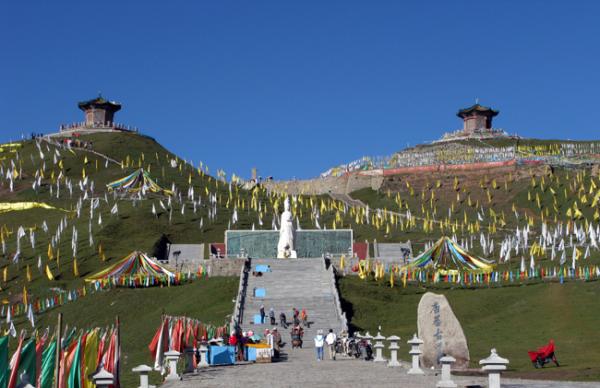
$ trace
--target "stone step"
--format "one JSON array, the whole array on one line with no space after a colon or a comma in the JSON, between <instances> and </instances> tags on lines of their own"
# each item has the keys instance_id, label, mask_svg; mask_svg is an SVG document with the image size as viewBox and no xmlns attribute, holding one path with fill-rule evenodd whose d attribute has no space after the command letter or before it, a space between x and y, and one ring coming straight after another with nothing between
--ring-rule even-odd
<instances>
[{"instance_id":1,"label":"stone step","mask_svg":"<svg viewBox=\"0 0 600 388\"><path fill-rule=\"evenodd\" d=\"M248 276L247 295L244 306L244 318L240 325L243 331L251 330L257 333L263 333L265 329L273 329L268 316L269 308L275 309L276 326L278 327L280 313L285 312L288 323L292 321L294 307L299 310L306 309L311 328L304 328L305 336L305 345L312 346L312 340L319 329L327 331L331 328L338 333L342 328L342 323L338 315L330 274L325 271L325 266L322 258L312 259L252 259L251 270L255 270L257 265L269 265L271 272L263 272L262 276ZM264 324L255 324L251 323L255 315L259 314L260 306L264 305L267 314ZM266 294L264 298L254 297L254 289L263 288ZM289 342L290 327L281 331L284 341Z\"/></svg>"}]
</instances>

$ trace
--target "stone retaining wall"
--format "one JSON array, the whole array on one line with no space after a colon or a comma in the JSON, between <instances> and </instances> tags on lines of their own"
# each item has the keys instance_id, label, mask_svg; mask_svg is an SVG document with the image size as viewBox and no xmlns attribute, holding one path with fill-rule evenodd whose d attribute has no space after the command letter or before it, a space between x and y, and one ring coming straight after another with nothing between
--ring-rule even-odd
<instances>
[{"instance_id":1,"label":"stone retaining wall","mask_svg":"<svg viewBox=\"0 0 600 388\"><path fill-rule=\"evenodd\" d=\"M386 170L362 171L336 177L317 178L304 180L278 181L270 181L262 183L267 189L285 192L291 195L304 194L311 195L348 194L361 189L368 188L385 191L390 189L394 191L394 185L390 182L409 180L413 185L412 179L422 180L426 178L433 179L452 179L456 176L467 178L472 177L478 179L485 175L493 176L511 173L517 178L531 174L543 174L550 166L539 163L519 167L515 160L503 162L495 162L452 165L445 165L410 167Z\"/></svg>"},{"instance_id":2,"label":"stone retaining wall","mask_svg":"<svg viewBox=\"0 0 600 388\"><path fill-rule=\"evenodd\" d=\"M240 258L232 258L230 259L212 259L204 260L202 264L209 276L232 276L239 277L241 269L244 265L246 259Z\"/></svg>"},{"instance_id":3,"label":"stone retaining wall","mask_svg":"<svg viewBox=\"0 0 600 388\"><path fill-rule=\"evenodd\" d=\"M381 176L371 176L359 174L344 175L346 176L319 178L304 180L278 181L262 182L267 189L285 192L291 195L303 194L312 195L343 194L348 194L357 190L369 187L374 190L378 190L385 179Z\"/></svg>"}]
</instances>

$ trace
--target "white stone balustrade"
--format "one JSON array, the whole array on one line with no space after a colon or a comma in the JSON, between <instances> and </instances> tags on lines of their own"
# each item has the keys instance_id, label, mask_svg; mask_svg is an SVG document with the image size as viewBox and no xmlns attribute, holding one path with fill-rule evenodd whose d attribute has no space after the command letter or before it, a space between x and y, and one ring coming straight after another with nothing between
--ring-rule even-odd
<instances>
[{"instance_id":1,"label":"white stone balustrade","mask_svg":"<svg viewBox=\"0 0 600 388\"><path fill-rule=\"evenodd\" d=\"M167 361L169 370L169 374L166 376L165 381L169 381L178 380L180 379L180 377L177 373L177 362L180 356L180 352L173 350L171 350L165 353L165 357Z\"/></svg>"},{"instance_id":2,"label":"white stone balustrade","mask_svg":"<svg viewBox=\"0 0 600 388\"><path fill-rule=\"evenodd\" d=\"M375 348L375 357L373 361L376 362L385 362L386 360L383 356L383 351L384 347L383 340L387 339L384 336L383 337L379 331L374 338L375 342L376 341L373 347Z\"/></svg>"},{"instance_id":3,"label":"white stone balustrade","mask_svg":"<svg viewBox=\"0 0 600 388\"><path fill-rule=\"evenodd\" d=\"M501 372L507 369L507 364L509 364L509 360L498 356L497 352L495 348L492 348L490 356L484 359L480 360L479 364L482 365L482 369L488 373L488 388L501 388L500 378Z\"/></svg>"},{"instance_id":4,"label":"white stone balustrade","mask_svg":"<svg viewBox=\"0 0 600 388\"><path fill-rule=\"evenodd\" d=\"M361 339L365 339L370 345L373 338L368 331L367 331L365 335L361 337L363 338Z\"/></svg>"},{"instance_id":5,"label":"white stone balustrade","mask_svg":"<svg viewBox=\"0 0 600 388\"><path fill-rule=\"evenodd\" d=\"M140 384L138 388L155 388L155 386L153 385L149 385L149 374L152 370L152 368L146 365L143 364L131 369L133 373L139 373L140 377Z\"/></svg>"},{"instance_id":6,"label":"white stone balustrade","mask_svg":"<svg viewBox=\"0 0 600 388\"><path fill-rule=\"evenodd\" d=\"M207 343L202 342L199 349L200 355L200 361L198 365L198 367L203 367L201 368L207 367L209 366L208 359L208 348L206 344Z\"/></svg>"},{"instance_id":7,"label":"white stone balustrade","mask_svg":"<svg viewBox=\"0 0 600 388\"><path fill-rule=\"evenodd\" d=\"M100 371L99 372L92 376L92 378L93 382L96 387L97 388L109 388L113 383L114 385L114 375L107 371L103 368L102 367Z\"/></svg>"},{"instance_id":8,"label":"white stone balustrade","mask_svg":"<svg viewBox=\"0 0 600 388\"><path fill-rule=\"evenodd\" d=\"M387 338L387 339L390 343L389 347L388 348L390 351L390 359L388 363L388 367L398 367L401 365L399 364L397 356L399 348L400 348L398 344L400 337L394 335Z\"/></svg>"},{"instance_id":9,"label":"white stone balustrade","mask_svg":"<svg viewBox=\"0 0 600 388\"><path fill-rule=\"evenodd\" d=\"M442 365L441 370L441 379L436 385L437 388L455 388L458 386L451 380L451 364L457 360L451 356L444 356L439 360Z\"/></svg>"},{"instance_id":10,"label":"white stone balustrade","mask_svg":"<svg viewBox=\"0 0 600 388\"><path fill-rule=\"evenodd\" d=\"M420 345L424 344L423 340L419 339L415 333L412 339L406 342L411 346L409 353L412 359L412 363L411 367L407 373L411 375L420 375L424 374L423 370L420 367L420 357L423 352L420 348Z\"/></svg>"}]
</instances>

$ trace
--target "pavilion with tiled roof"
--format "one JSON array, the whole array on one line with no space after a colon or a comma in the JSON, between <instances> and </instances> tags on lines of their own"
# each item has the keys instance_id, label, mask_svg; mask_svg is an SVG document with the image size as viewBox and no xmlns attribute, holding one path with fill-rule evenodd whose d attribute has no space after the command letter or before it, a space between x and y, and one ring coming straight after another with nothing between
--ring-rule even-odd
<instances>
[{"instance_id":1,"label":"pavilion with tiled roof","mask_svg":"<svg viewBox=\"0 0 600 388\"><path fill-rule=\"evenodd\" d=\"M114 119L114 114L121 109L121 104L113 101L109 101L105 99L100 95L98 97L87 101L79 102L78 107L85 112L85 126L93 128L96 127L101 127L112 126Z\"/></svg>"},{"instance_id":2,"label":"pavilion with tiled roof","mask_svg":"<svg viewBox=\"0 0 600 388\"><path fill-rule=\"evenodd\" d=\"M490 107L486 107L477 103L472 106L458 111L457 116L463 119L464 124L463 129L464 134L471 134L475 132L479 132L493 129L492 128L492 119L499 114L499 110L495 110Z\"/></svg>"}]
</instances>

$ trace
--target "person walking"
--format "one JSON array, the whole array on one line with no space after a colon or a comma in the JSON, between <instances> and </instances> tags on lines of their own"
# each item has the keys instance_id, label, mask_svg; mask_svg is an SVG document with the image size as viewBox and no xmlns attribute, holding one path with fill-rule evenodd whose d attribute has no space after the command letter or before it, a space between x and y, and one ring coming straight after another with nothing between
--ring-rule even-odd
<instances>
[{"instance_id":1,"label":"person walking","mask_svg":"<svg viewBox=\"0 0 600 388\"><path fill-rule=\"evenodd\" d=\"M336 335L331 328L325 339L326 344L327 344L329 352L330 360L335 360L336 358L335 343L336 345L337 337Z\"/></svg>"},{"instance_id":2,"label":"person walking","mask_svg":"<svg viewBox=\"0 0 600 388\"><path fill-rule=\"evenodd\" d=\"M319 329L315 338L314 337L314 342L316 351L317 361L322 361L323 359L323 352L324 344L325 340L323 336L323 330Z\"/></svg>"},{"instance_id":3,"label":"person walking","mask_svg":"<svg viewBox=\"0 0 600 388\"><path fill-rule=\"evenodd\" d=\"M284 312L281 312L279 318L280 316L280 324L283 328L287 329L288 325L286 316Z\"/></svg>"},{"instance_id":4,"label":"person walking","mask_svg":"<svg viewBox=\"0 0 600 388\"><path fill-rule=\"evenodd\" d=\"M271 326L274 326L276 323L275 312L272 306L269 311L269 314Z\"/></svg>"},{"instance_id":5,"label":"person walking","mask_svg":"<svg viewBox=\"0 0 600 388\"><path fill-rule=\"evenodd\" d=\"M305 308L301 309L300 318L302 322L303 326L309 328L308 323L307 313Z\"/></svg>"},{"instance_id":6,"label":"person walking","mask_svg":"<svg viewBox=\"0 0 600 388\"><path fill-rule=\"evenodd\" d=\"M279 359L280 355L280 351L282 344L282 340L281 335L276 327L275 326L272 330L273 339L274 353L274 357Z\"/></svg>"},{"instance_id":7,"label":"person walking","mask_svg":"<svg viewBox=\"0 0 600 388\"><path fill-rule=\"evenodd\" d=\"M266 317L265 310L265 306L263 305L260 306L260 310L261 322L259 323L264 324L265 322L265 315Z\"/></svg>"}]
</instances>

